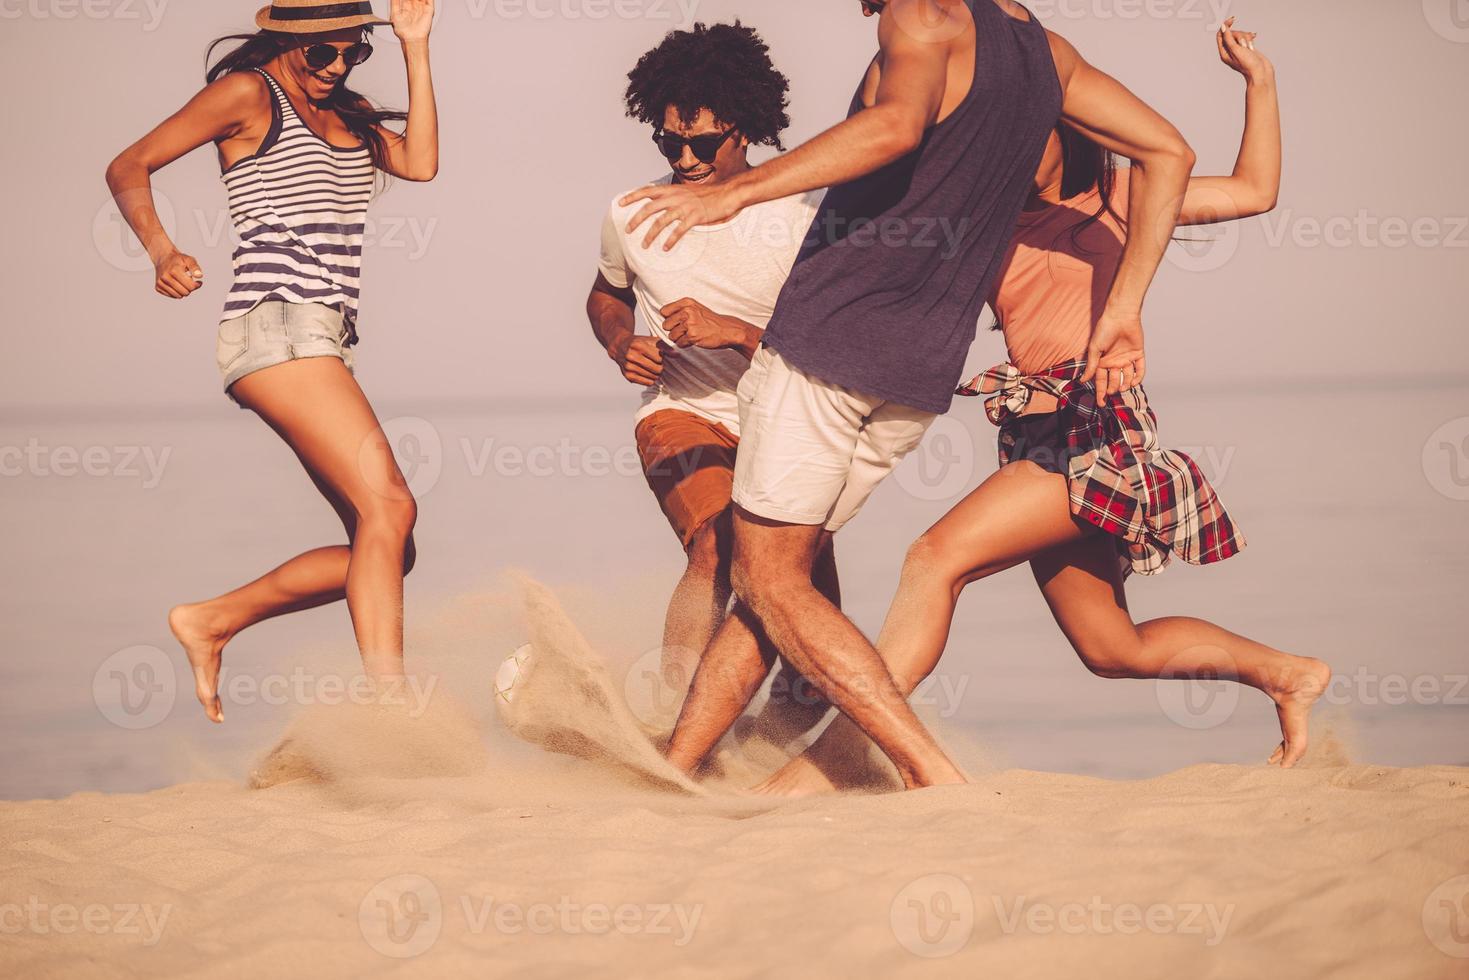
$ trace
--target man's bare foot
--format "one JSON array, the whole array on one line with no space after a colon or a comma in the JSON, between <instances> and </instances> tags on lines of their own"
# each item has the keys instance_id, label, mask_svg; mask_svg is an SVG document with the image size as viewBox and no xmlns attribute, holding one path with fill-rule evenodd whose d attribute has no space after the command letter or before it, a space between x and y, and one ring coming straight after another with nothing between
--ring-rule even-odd
<instances>
[{"instance_id":1,"label":"man's bare foot","mask_svg":"<svg viewBox=\"0 0 1469 980\"><path fill-rule=\"evenodd\" d=\"M751 790L753 794L799 798L836 792L838 788L819 767L804 754L793 759L783 767Z\"/></svg>"},{"instance_id":2,"label":"man's bare foot","mask_svg":"<svg viewBox=\"0 0 1469 980\"><path fill-rule=\"evenodd\" d=\"M905 777L906 788L910 790L952 785L967 785L970 781L958 768L946 760L929 772L922 774L912 774Z\"/></svg>"},{"instance_id":3,"label":"man's bare foot","mask_svg":"<svg viewBox=\"0 0 1469 980\"><path fill-rule=\"evenodd\" d=\"M218 694L218 682L222 661L222 652L230 636L213 624L205 603L179 605L170 611L168 618L170 629L184 650L189 661L196 681L196 694L208 718L216 724L223 723L224 719L221 699Z\"/></svg>"},{"instance_id":4,"label":"man's bare foot","mask_svg":"<svg viewBox=\"0 0 1469 980\"><path fill-rule=\"evenodd\" d=\"M1329 666L1321 661L1310 658L1291 657L1288 667L1271 678L1272 683L1266 693L1275 701L1283 737L1283 741L1270 758L1268 763L1286 769L1293 768L1305 755L1308 745L1309 716L1314 704L1326 691L1332 676Z\"/></svg>"}]
</instances>

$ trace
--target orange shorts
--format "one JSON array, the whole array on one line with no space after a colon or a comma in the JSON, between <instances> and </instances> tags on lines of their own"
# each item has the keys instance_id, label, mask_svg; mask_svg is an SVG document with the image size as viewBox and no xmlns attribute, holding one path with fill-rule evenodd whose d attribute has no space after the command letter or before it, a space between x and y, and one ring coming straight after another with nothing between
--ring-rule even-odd
<instances>
[{"instance_id":1,"label":"orange shorts","mask_svg":"<svg viewBox=\"0 0 1469 980\"><path fill-rule=\"evenodd\" d=\"M723 425L690 412L675 410L662 410L644 419L636 428L636 443L646 478L664 513L686 550L703 527L730 508L733 478L739 440Z\"/></svg>"}]
</instances>

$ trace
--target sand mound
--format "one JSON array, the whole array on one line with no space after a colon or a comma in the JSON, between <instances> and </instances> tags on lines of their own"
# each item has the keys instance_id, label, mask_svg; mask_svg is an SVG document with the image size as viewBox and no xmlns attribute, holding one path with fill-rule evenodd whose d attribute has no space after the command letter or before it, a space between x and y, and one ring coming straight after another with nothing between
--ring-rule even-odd
<instances>
[{"instance_id":1,"label":"sand mound","mask_svg":"<svg viewBox=\"0 0 1469 980\"><path fill-rule=\"evenodd\" d=\"M432 684L404 684L399 693L384 692L371 702L311 707L294 720L280 741L253 767L248 782L252 788L266 788L299 779L330 783L359 778L412 779L476 775L485 771L490 761L478 724L466 706Z\"/></svg>"}]
</instances>

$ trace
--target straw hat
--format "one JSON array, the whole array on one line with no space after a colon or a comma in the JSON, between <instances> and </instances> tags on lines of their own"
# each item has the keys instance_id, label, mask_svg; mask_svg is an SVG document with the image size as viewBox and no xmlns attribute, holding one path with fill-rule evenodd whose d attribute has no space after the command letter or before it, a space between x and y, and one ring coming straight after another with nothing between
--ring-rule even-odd
<instances>
[{"instance_id":1,"label":"straw hat","mask_svg":"<svg viewBox=\"0 0 1469 980\"><path fill-rule=\"evenodd\" d=\"M295 34L312 34L371 25L387 25L392 22L375 16L370 2L322 2L318 0L277 0L273 4L261 9L256 16L256 24L263 30Z\"/></svg>"}]
</instances>

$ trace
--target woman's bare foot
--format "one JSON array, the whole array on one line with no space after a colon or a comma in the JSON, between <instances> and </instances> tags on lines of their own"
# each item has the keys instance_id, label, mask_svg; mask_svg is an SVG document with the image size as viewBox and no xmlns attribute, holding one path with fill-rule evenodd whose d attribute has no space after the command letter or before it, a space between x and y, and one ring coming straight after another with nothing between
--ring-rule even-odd
<instances>
[{"instance_id":1,"label":"woman's bare foot","mask_svg":"<svg viewBox=\"0 0 1469 980\"><path fill-rule=\"evenodd\" d=\"M804 754L793 759L783 767L765 780L751 789L752 794L760 795L799 798L836 792L837 788L822 770Z\"/></svg>"},{"instance_id":2,"label":"woman's bare foot","mask_svg":"<svg viewBox=\"0 0 1469 980\"><path fill-rule=\"evenodd\" d=\"M222 652L231 635L217 626L209 612L207 603L177 605L170 612L168 618L170 629L184 650L189 661L196 681L196 694L208 718L216 724L223 723L224 719L221 699L218 694L218 682L222 661Z\"/></svg>"},{"instance_id":3,"label":"woman's bare foot","mask_svg":"<svg viewBox=\"0 0 1469 980\"><path fill-rule=\"evenodd\" d=\"M1314 705L1326 691L1332 676L1329 666L1321 661L1310 658L1291 657L1288 667L1271 677L1271 685L1265 692L1276 702L1283 740L1268 762L1286 769L1294 767L1305 755L1308 744L1309 715Z\"/></svg>"}]
</instances>

